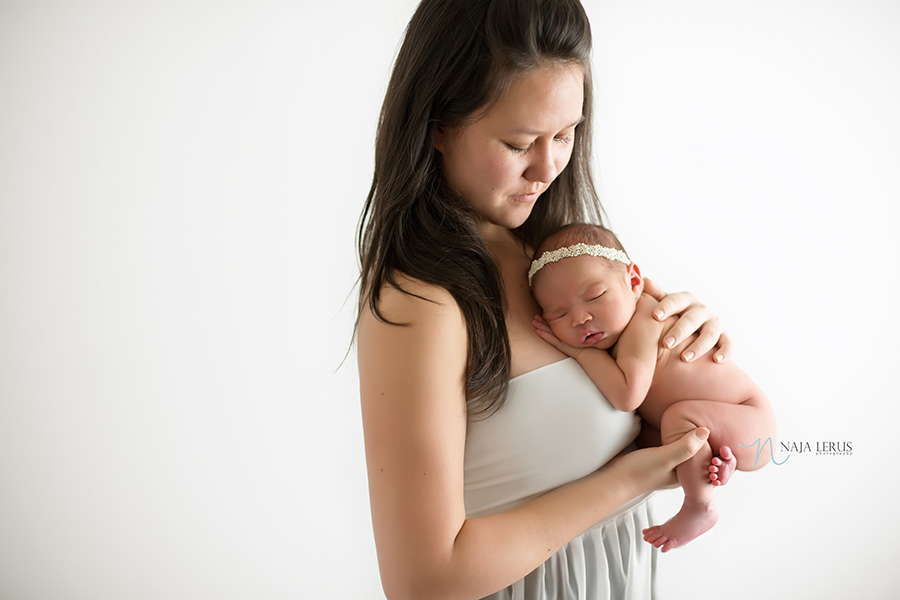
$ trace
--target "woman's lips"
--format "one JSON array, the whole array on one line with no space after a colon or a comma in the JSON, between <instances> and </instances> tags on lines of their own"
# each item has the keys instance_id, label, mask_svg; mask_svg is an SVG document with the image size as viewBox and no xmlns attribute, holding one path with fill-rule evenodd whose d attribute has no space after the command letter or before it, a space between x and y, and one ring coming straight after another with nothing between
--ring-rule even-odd
<instances>
[{"instance_id":1,"label":"woman's lips","mask_svg":"<svg viewBox=\"0 0 900 600\"><path fill-rule=\"evenodd\" d=\"M511 197L516 201L525 203L534 202L540 195L543 190L539 188L533 191L527 191L523 193L519 194L513 194Z\"/></svg>"}]
</instances>

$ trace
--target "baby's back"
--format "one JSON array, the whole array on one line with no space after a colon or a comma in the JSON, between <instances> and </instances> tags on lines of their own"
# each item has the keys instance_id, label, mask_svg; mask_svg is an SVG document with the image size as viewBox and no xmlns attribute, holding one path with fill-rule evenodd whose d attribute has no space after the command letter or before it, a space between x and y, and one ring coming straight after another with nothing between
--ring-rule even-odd
<instances>
[{"instance_id":1,"label":"baby's back","mask_svg":"<svg viewBox=\"0 0 900 600\"><path fill-rule=\"evenodd\" d=\"M710 353L691 362L686 362L681 359L681 354L698 336L694 334L673 349L663 349L658 359L652 384L645 400L638 411L645 420L655 427L659 428L662 415L668 407L677 402L687 400L701 400L739 404L756 397L764 397L763 393L747 374L730 360L720 364L713 361L714 354ZM665 321L660 339L661 341L674 324L674 317Z\"/></svg>"}]
</instances>

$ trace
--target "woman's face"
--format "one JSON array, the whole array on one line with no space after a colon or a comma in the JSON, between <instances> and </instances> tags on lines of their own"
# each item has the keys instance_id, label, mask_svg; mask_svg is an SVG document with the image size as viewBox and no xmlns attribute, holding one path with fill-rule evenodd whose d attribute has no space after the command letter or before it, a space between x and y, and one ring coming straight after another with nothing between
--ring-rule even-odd
<instances>
[{"instance_id":1,"label":"woman's face","mask_svg":"<svg viewBox=\"0 0 900 600\"><path fill-rule=\"evenodd\" d=\"M434 145L442 155L443 176L448 186L462 195L482 219L482 233L494 225L510 230L523 224L539 197L566 166L571 156L576 126L582 121L583 101L583 71L578 65L548 65L524 75L515 80L487 114L475 122L453 130L439 130Z\"/></svg>"}]
</instances>

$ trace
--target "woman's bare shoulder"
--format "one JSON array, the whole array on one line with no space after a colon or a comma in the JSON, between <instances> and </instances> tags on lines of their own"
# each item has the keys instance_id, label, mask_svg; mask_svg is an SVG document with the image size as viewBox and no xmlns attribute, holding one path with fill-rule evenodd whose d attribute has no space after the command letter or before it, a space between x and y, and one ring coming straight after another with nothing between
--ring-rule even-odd
<instances>
[{"instance_id":1,"label":"woman's bare shoulder","mask_svg":"<svg viewBox=\"0 0 900 600\"><path fill-rule=\"evenodd\" d=\"M426 323L433 327L436 319L449 326L460 326L464 324L464 319L456 301L446 288L401 274L396 274L394 278L397 286L385 282L381 287L377 305L383 320L391 323L412 326ZM360 319L360 325L371 320L380 321L368 307L364 307Z\"/></svg>"},{"instance_id":2,"label":"woman's bare shoulder","mask_svg":"<svg viewBox=\"0 0 900 600\"><path fill-rule=\"evenodd\" d=\"M362 400L365 407L373 401L384 408L383 394L388 393L395 400L398 410L413 403L421 405L421 401L464 413L465 398L464 383L468 354L467 350L468 338L465 322L458 306L449 293L441 287L405 278L398 281L402 291L390 286L383 288L379 303L381 320L367 307L360 316L357 335L358 360Z\"/></svg>"}]
</instances>

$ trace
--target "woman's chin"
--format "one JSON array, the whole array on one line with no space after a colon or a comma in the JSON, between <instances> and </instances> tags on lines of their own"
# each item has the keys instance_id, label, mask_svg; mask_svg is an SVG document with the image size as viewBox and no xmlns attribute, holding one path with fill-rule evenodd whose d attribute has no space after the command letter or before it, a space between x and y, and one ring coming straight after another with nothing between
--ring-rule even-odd
<instances>
[{"instance_id":1,"label":"woman's chin","mask_svg":"<svg viewBox=\"0 0 900 600\"><path fill-rule=\"evenodd\" d=\"M509 229L516 229L522 226L528 219L531 214L534 205L532 204L520 207L519 210L515 211L505 219L505 226Z\"/></svg>"},{"instance_id":2,"label":"woman's chin","mask_svg":"<svg viewBox=\"0 0 900 600\"><path fill-rule=\"evenodd\" d=\"M503 218L489 221L482 221L479 227L483 237L487 238L492 237L489 232L498 230L505 232L519 228L525 223L530 213L530 211L526 215L508 215Z\"/></svg>"}]
</instances>

